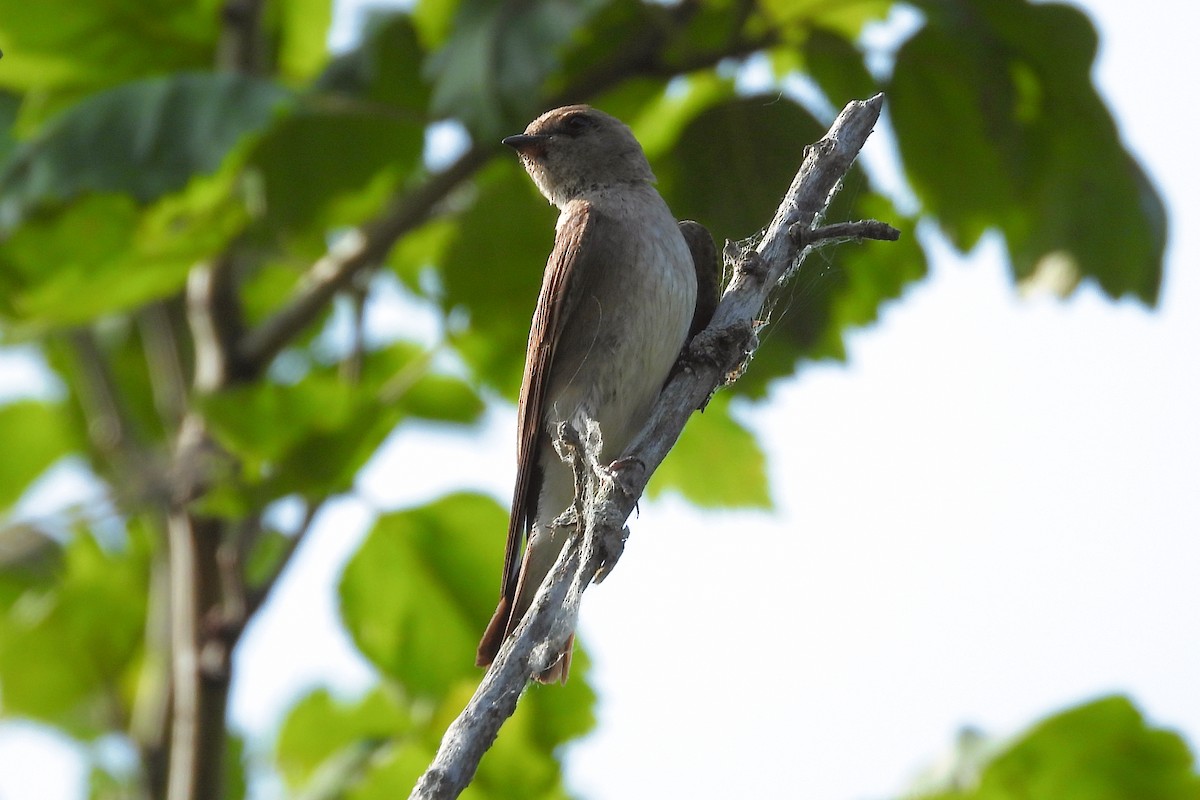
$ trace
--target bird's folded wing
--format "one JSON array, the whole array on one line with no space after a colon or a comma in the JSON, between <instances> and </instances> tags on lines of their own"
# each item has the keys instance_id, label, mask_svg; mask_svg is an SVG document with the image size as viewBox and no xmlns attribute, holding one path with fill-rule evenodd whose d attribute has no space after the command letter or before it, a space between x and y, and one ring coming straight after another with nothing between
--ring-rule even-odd
<instances>
[{"instance_id":1,"label":"bird's folded wing","mask_svg":"<svg viewBox=\"0 0 1200 800\"><path fill-rule=\"evenodd\" d=\"M510 516L503 573L502 596L513 602L517 587L522 539L529 531L537 511L537 501L541 486L541 476L536 462L544 425L548 387L556 350L561 339L565 321L579 301L583 278L593 266L588 245L605 221L588 202L578 202L569 207L557 228L554 248L548 260L531 327L518 407L518 468Z\"/></svg>"}]
</instances>

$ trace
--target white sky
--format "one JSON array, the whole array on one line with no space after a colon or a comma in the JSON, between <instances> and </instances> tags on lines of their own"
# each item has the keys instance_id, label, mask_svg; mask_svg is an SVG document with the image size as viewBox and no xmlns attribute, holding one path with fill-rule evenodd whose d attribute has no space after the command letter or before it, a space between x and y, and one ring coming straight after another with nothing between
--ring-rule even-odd
<instances>
[{"instance_id":1,"label":"white sky","mask_svg":"<svg viewBox=\"0 0 1200 800\"><path fill-rule=\"evenodd\" d=\"M1194 40L1200 9L1185 1L1142 4L1098 0L1083 4L1103 34L1097 77L1129 143L1166 197L1171 216L1171 241L1162 307L1151 313L1132 303L1112 304L1087 287L1069 301L1017 299L995 245L981 247L968 264L939 249L931 279L886 309L880 324L849 337L850 365L810 368L745 417L769 447L775 514L702 514L677 501L644 503L619 570L586 597L581 625L596 664L600 730L568 751L568 784L589 800L656 796L894 798L947 749L964 724L1007 737L1055 710L1106 692L1127 692L1154 721L1200 742L1200 542L1200 276L1196 273L1200 119L1179 97L1200 67ZM464 484L507 496L514 424L509 413L491 413L482 436L405 430L393 438L360 484L363 499L337 503L240 649L232 712L237 725L266 736L298 693L321 684L352 692L372 675L339 631L333 586L373 506L416 502ZM0 727L0 800L75 799L80 772L68 749L27 725Z\"/></svg>"}]
</instances>

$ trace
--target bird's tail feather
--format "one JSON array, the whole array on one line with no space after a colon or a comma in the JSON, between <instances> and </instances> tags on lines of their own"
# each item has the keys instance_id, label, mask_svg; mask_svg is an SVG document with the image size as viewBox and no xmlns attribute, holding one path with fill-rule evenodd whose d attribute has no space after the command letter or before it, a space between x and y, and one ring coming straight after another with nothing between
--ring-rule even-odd
<instances>
[{"instance_id":1,"label":"bird's tail feather","mask_svg":"<svg viewBox=\"0 0 1200 800\"><path fill-rule=\"evenodd\" d=\"M476 666L486 668L492 664L504 640L521 618L512 614L508 597L501 598L495 613L486 628L478 648L476 658ZM571 634L557 660L545 670L532 677L541 684L566 683L568 677L575 635Z\"/></svg>"}]
</instances>

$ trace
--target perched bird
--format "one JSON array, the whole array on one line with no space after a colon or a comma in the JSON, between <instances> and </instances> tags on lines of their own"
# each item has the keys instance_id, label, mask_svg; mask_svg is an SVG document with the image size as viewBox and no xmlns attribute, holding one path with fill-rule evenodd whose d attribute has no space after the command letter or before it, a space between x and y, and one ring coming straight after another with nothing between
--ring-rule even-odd
<instances>
[{"instance_id":1,"label":"perched bird","mask_svg":"<svg viewBox=\"0 0 1200 800\"><path fill-rule=\"evenodd\" d=\"M686 223L687 239L654 186L655 179L641 146L628 127L614 117L582 104L553 109L532 122L523 134L503 139L513 149L543 195L560 210L553 250L548 260L530 331L518 410L518 467L512 503L499 604L478 648L477 665L489 666L503 641L526 613L539 586L557 558L571 531L553 522L574 503L573 471L557 456L551 436L564 420L584 432L584 420L596 420L602 437L601 464L614 460L642 427L690 332L706 324L716 300L716 256L710 235L697 223ZM573 642L569 640L556 662L534 678L543 683L566 682ZM697 271L714 297L697 307ZM698 249L700 262L694 260L689 241Z\"/></svg>"}]
</instances>

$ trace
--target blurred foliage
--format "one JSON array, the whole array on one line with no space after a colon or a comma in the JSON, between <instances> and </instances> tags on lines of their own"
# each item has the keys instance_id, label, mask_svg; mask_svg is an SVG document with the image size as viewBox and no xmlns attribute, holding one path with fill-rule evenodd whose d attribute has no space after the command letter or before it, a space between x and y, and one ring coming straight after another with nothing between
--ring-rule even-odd
<instances>
[{"instance_id":1,"label":"blurred foliage","mask_svg":"<svg viewBox=\"0 0 1200 800\"><path fill-rule=\"evenodd\" d=\"M1084 14L1067 6L1011 0L915 1L924 22L890 57L864 50L863 28L887 19L893 2L546 0L513 5L481 0L418 0L410 10L370 11L358 44L338 54L328 52L329 0L267 0L252 57L239 72L226 59L235 16L222 0L0 1L0 342L51 376L49 395L10 386L0 410L0 693L2 714L36 719L84 742L115 733L146 761L143 776L92 765L92 797L127 796L135 783L152 795L169 691L165 511L179 501L217 520L238 557L231 580L250 595L268 589L294 550L297 530L276 524L281 500L315 511L325 499L352 490L360 471L397 425L475 423L488 396L516 397L527 329L555 216L498 140L553 103L590 101L628 121L644 144L671 208L709 226L718 240L751 238L769 218L804 152L846 100L884 90L905 175L920 204L902 212L856 167L828 214L832 220L878 217L903 229L901 242L850 245L812 257L768 311L762 346L745 375L695 419L651 486L705 507L769 507L764 455L739 418L807 359L844 359L843 336L926 275L925 255L912 232L924 218L964 250L991 228L1003 234L1017 281L1054 259L1116 299L1129 294L1153 305L1160 285L1166 213L1089 79L1097 38ZM296 702L281 729L272 764L228 735L227 797L245 794L241 763L277 771L296 798L387 798L406 792L479 677L470 661L498 584L505 512L495 501L463 492L378 517L338 590L347 631L381 677L363 697L341 700L320 689ZM322 306L277 358L203 393L190 388L199 355L184 289L199 264L224 268L233 289L218 299L234 336L275 320L311 282L320 259L345 232L416 200L444 165L466 165L454 190L429 197L374 274L365 272L343 292L357 310L385 284L404 286L388 315L432 311L444 324L432 345L366 329L360 312L347 328ZM938 797L1195 797L1195 779L1176 737L1147 729L1124 701L1104 701L1048 722L988 766L976 791ZM463 797L566 797L557 753L594 724L584 651L567 688L531 689ZM21 502L41 479L66 472L98 488L87 500L29 511ZM211 450L181 463L175 445L186 418L210 435ZM737 91L740 66L759 75L753 92ZM431 131L460 130L463 142L445 145ZM197 471L203 491L178 497Z\"/></svg>"},{"instance_id":2,"label":"blurred foliage","mask_svg":"<svg viewBox=\"0 0 1200 800\"><path fill-rule=\"evenodd\" d=\"M1150 727L1127 697L1113 696L1092 701L1047 718L1015 741L1003 746L994 756L979 758L980 745L969 737L951 774L934 780L952 786L919 795L925 800L1022 800L1026 798L1051 798L1068 800L1195 800L1200 797L1200 778L1186 744L1177 733Z\"/></svg>"},{"instance_id":3,"label":"blurred foliage","mask_svg":"<svg viewBox=\"0 0 1200 800\"><path fill-rule=\"evenodd\" d=\"M355 780L354 797L393 797L398 787L411 786L432 760L443 732L469 699L479 676L473 663L481 619L488 618L495 605L495 587L479 577L488 574L503 557L503 541L494 534L506 525L506 514L493 500L478 495L462 494L444 497L426 506L381 516L346 568L339 591L346 627L358 647L382 673L411 693L409 717L391 716L391 728L371 732L389 744ZM533 688L519 707L482 763L470 791L474 797L566 797L554 756L560 745L588 731L594 724L592 706L596 697L586 681L587 657L581 650L576 653L577 676L563 687ZM338 729L368 713L378 713L358 704L328 711ZM281 747L287 743L288 732L301 725L298 709L285 725ZM327 752L309 761L310 769L323 769L331 754ZM357 732L353 746L364 747L368 738ZM314 736L323 728L299 727Z\"/></svg>"},{"instance_id":4,"label":"blurred foliage","mask_svg":"<svg viewBox=\"0 0 1200 800\"><path fill-rule=\"evenodd\" d=\"M1093 278L1111 297L1130 293L1151 304L1159 292L1166 223L1165 207L1140 167L1123 147L1113 119L1089 82L1097 47L1096 32L1081 11L1065 5L989 0L967 4L933 1L916 3L927 16L927 24L900 48L889 95L898 141L912 187L958 248L970 248L988 228L999 227L1005 238L1016 278L1030 277L1048 254L1063 253L1069 259L1076 279Z\"/></svg>"}]
</instances>

